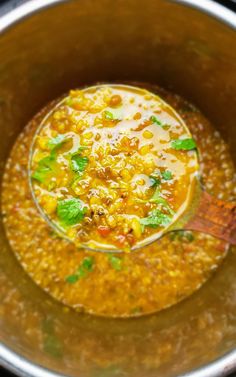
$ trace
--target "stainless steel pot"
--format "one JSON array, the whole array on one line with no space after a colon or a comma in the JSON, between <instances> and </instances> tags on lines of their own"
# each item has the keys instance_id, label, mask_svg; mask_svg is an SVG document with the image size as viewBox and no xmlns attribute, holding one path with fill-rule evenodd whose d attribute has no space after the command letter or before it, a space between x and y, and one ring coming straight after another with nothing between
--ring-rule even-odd
<instances>
[{"instance_id":1,"label":"stainless steel pot","mask_svg":"<svg viewBox=\"0 0 236 377\"><path fill-rule=\"evenodd\" d=\"M211 1L183 0L179 1L157 0L101 0L97 1L87 0L68 1L56 0L33 0L18 8L0 19L0 158L2 170L11 146L16 136L31 116L50 100L69 89L81 84L99 81L128 80L147 81L161 85L183 95L193 101L213 122L231 146L232 155L236 161L236 15ZM186 375L193 377L223 376L236 369L236 252L232 250L222 266L211 280L197 293L177 306L156 315L134 320L117 320L101 319L67 311L41 291L26 275L12 254L1 226L0 241L0 363L21 376L48 377L65 376L96 377L141 377Z\"/></svg>"}]
</instances>

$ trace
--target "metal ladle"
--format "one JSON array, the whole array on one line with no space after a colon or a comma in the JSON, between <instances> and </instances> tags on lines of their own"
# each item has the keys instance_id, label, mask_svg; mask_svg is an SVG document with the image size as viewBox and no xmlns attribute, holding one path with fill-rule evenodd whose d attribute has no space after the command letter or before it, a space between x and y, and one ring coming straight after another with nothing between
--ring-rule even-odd
<instances>
[{"instance_id":1,"label":"metal ladle","mask_svg":"<svg viewBox=\"0 0 236 377\"><path fill-rule=\"evenodd\" d=\"M173 231L186 230L197 231L202 232L223 240L231 244L236 245L236 203L223 201L216 198L207 193L201 186L199 176L195 178L194 190L194 194L183 214L168 226L161 231L137 243L129 250L133 251L144 247L156 241L168 233ZM126 251L121 249L108 247L108 249L104 243L104 247L93 246L92 241L88 244L84 243L77 243L65 233L64 229L57 223L51 220L40 205L35 194L31 177L31 166L33 151L33 145L41 127L37 129L31 146L28 171L29 175L29 184L33 199L42 217L59 236L69 241L74 243L80 248L84 248L93 251L120 253Z\"/></svg>"}]
</instances>

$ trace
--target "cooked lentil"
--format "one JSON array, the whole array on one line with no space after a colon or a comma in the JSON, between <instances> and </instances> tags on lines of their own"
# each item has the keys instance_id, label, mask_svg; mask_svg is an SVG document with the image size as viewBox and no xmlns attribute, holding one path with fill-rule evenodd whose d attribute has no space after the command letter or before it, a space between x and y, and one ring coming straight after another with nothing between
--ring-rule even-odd
<instances>
[{"instance_id":1,"label":"cooked lentil","mask_svg":"<svg viewBox=\"0 0 236 377\"><path fill-rule=\"evenodd\" d=\"M4 175L2 201L5 229L12 248L22 265L35 282L56 299L67 305L76 309L99 315L124 317L142 315L160 310L176 303L191 294L202 285L220 264L227 252L226 244L207 235L189 232L170 233L151 246L143 248L139 252L116 256L79 250L71 243L55 235L39 214L34 204L29 190L27 169L29 150L35 131L47 112L48 106L30 122L17 139L7 163ZM235 173L227 145L200 112L179 97L158 89L158 93L179 112L185 121L198 145L200 156L200 165L203 183L206 189L212 194L226 200L235 199ZM113 224L113 214L108 221ZM225 168L221 168L223 163Z\"/></svg>"},{"instance_id":2,"label":"cooked lentil","mask_svg":"<svg viewBox=\"0 0 236 377\"><path fill-rule=\"evenodd\" d=\"M34 194L44 214L78 245L83 244L104 249L129 248L152 238L156 233L160 234L183 213L194 191L194 184L198 171L196 144L183 121L173 109L157 96L146 90L124 85L99 85L82 90L71 91L69 95L57 104L42 121L32 146L31 177Z\"/></svg>"}]
</instances>

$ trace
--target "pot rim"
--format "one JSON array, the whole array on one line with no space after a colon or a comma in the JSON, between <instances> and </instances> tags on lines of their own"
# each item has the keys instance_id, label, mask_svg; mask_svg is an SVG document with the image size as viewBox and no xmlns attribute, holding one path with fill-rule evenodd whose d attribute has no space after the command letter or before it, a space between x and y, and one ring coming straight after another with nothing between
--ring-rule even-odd
<instances>
[{"instance_id":1,"label":"pot rim","mask_svg":"<svg viewBox=\"0 0 236 377\"><path fill-rule=\"evenodd\" d=\"M49 370L37 364L35 364L10 349L2 343L0 343L0 365L12 372L21 377L67 377L67 376ZM44 0L29 0L29 1L17 7L4 15L0 18L1 22L0 27L0 35L24 19L29 17L35 13L61 3L64 3L69 0L47 0L47 4ZM179 4L193 8L214 18L217 19L236 31L236 16L233 11L230 10L221 5L216 3L211 0L202 0L200 3L199 0L167 0L167 1ZM209 364L182 375L182 377L223 377L236 370L236 349L227 353Z\"/></svg>"}]
</instances>

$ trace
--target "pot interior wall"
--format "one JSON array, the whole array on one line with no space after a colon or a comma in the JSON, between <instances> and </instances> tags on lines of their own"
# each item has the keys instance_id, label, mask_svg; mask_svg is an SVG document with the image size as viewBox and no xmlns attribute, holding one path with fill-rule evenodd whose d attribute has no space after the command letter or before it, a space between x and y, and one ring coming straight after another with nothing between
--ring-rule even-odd
<instances>
[{"instance_id":1,"label":"pot interior wall","mask_svg":"<svg viewBox=\"0 0 236 377\"><path fill-rule=\"evenodd\" d=\"M134 0L99 1L81 0L58 4L26 18L3 33L0 40L0 152L1 174L11 146L17 135L31 117L44 105L70 88L99 81L130 80L149 82L163 86L183 95L197 105L214 123L223 136L231 145L232 155L236 161L236 149L232 147L236 139L236 43L235 32L227 26L208 16L178 3L161 0L138 1ZM5 345L33 362L58 372L72 376L104 377L108 376L174 376L204 365L236 347L236 276L234 267L236 256L233 250L215 276L201 290L178 306L157 315L135 320L109 320L81 315L65 310L37 288L25 274L13 255L1 228L0 241L1 245L0 266L0 339Z\"/></svg>"}]
</instances>

